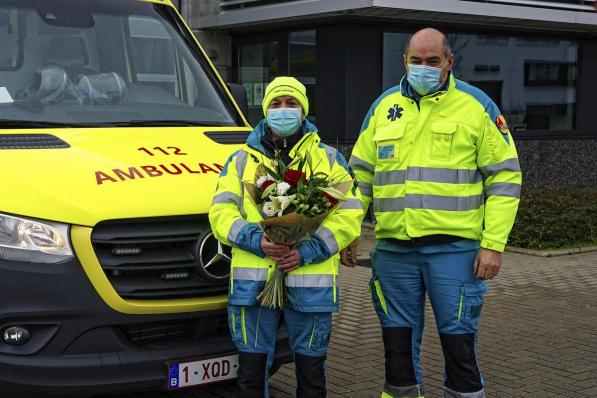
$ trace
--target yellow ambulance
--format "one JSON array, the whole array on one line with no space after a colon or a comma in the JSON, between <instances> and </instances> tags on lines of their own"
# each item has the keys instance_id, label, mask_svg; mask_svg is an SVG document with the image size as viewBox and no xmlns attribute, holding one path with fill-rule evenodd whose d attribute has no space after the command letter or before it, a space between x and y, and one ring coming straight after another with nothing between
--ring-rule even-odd
<instances>
[{"instance_id":1,"label":"yellow ambulance","mask_svg":"<svg viewBox=\"0 0 597 398\"><path fill-rule=\"evenodd\" d=\"M175 389L227 380L236 376L237 358L227 330L226 304L230 251L216 241L210 231L207 216L218 175L229 155L245 140L250 128L221 79L170 0L0 0L0 396L90 394L141 389ZM276 365L289 360L285 330L280 330Z\"/></svg>"}]
</instances>

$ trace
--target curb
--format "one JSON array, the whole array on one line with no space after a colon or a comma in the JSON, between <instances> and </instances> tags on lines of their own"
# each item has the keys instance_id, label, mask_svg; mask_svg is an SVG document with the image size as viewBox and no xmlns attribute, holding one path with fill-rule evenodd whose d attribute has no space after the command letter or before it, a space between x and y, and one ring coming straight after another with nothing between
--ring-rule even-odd
<instances>
[{"instance_id":1,"label":"curb","mask_svg":"<svg viewBox=\"0 0 597 398\"><path fill-rule=\"evenodd\" d=\"M546 258L585 253L597 251L597 246L590 247L572 248L565 249L547 250L536 250L520 248L518 247L506 246L506 251L514 253Z\"/></svg>"},{"instance_id":2,"label":"curb","mask_svg":"<svg viewBox=\"0 0 597 398\"><path fill-rule=\"evenodd\" d=\"M558 249L544 250L539 250L527 249L518 247L510 246L506 246L505 251L508 252L546 258L553 257L586 253L593 252L597 251L597 246L584 247L576 248ZM375 229L375 223L367 222L363 222L361 227L373 230Z\"/></svg>"}]
</instances>

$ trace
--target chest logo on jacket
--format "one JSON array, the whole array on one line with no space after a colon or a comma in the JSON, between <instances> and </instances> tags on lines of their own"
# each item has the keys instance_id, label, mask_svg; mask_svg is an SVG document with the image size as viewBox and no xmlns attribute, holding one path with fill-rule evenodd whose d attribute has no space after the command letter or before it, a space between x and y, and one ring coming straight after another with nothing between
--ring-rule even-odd
<instances>
[{"instance_id":1,"label":"chest logo on jacket","mask_svg":"<svg viewBox=\"0 0 597 398\"><path fill-rule=\"evenodd\" d=\"M387 119L391 121L394 121L401 118L403 114L404 109L402 108L397 104L393 105L388 111L388 114Z\"/></svg>"}]
</instances>

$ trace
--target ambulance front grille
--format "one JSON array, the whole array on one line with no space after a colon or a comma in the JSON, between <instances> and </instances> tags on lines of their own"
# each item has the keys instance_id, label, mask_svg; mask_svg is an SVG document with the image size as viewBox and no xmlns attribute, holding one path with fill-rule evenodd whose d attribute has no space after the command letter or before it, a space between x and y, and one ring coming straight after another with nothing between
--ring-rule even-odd
<instances>
[{"instance_id":1,"label":"ambulance front grille","mask_svg":"<svg viewBox=\"0 0 597 398\"><path fill-rule=\"evenodd\" d=\"M146 219L108 221L98 224L94 229L92 235L92 244L102 269L116 291L122 298L152 300L215 296L227 293L227 280L214 280L206 277L199 271L198 250L199 243L211 230L206 216L189 216Z\"/></svg>"},{"instance_id":2,"label":"ambulance front grille","mask_svg":"<svg viewBox=\"0 0 597 398\"><path fill-rule=\"evenodd\" d=\"M122 325L121 329L125 334L128 340L134 343L142 344L147 343L165 343L183 340L195 340L199 338L229 337L227 317L224 312L223 314L193 318L167 320L136 324Z\"/></svg>"}]
</instances>

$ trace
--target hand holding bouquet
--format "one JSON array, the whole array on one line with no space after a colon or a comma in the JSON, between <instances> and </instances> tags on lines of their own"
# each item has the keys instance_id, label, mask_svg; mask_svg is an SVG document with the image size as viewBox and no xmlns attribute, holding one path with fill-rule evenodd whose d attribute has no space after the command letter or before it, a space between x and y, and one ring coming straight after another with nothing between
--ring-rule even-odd
<instances>
[{"instance_id":1,"label":"hand holding bouquet","mask_svg":"<svg viewBox=\"0 0 597 398\"><path fill-rule=\"evenodd\" d=\"M278 154L274 157L271 168L261 164L257 171L254 184L245 184L255 203L259 208L265 219L261 222L267 240L273 244L286 246L289 250L295 249L303 242L308 240L327 216L340 202L345 200L344 193L351 187L351 182L338 184L334 182L334 177L321 172L314 172L309 153L303 158L298 158L297 169L289 169L280 159ZM283 308L286 302L285 277L285 272L277 268L273 278L267 282L264 289L257 298L261 305L271 308Z\"/></svg>"}]
</instances>

